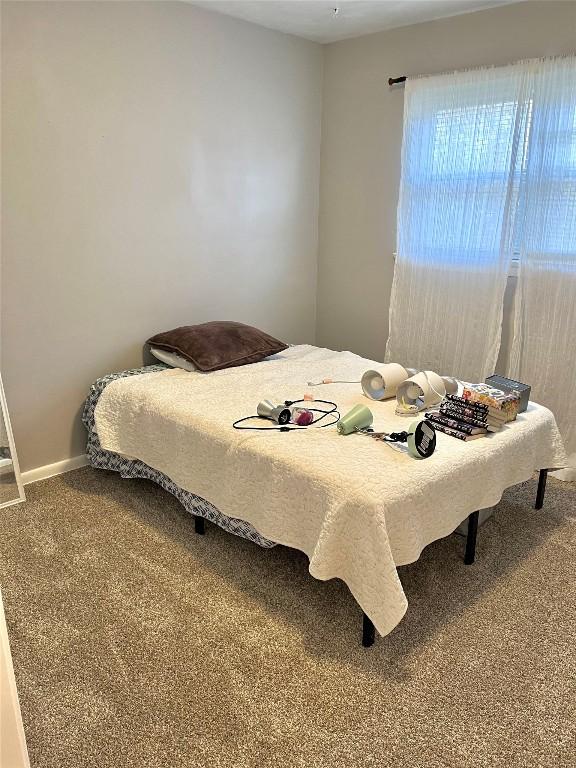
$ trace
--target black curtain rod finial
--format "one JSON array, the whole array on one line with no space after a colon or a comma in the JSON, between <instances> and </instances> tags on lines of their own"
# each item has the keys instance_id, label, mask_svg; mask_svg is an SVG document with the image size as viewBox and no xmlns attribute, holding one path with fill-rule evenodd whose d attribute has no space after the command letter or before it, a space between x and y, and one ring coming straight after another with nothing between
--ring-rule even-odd
<instances>
[{"instance_id":1,"label":"black curtain rod finial","mask_svg":"<svg viewBox=\"0 0 576 768\"><path fill-rule=\"evenodd\" d=\"M388 85L391 86L405 82L407 78L406 76L399 76L401 77L393 78L389 78L388 81Z\"/></svg>"}]
</instances>

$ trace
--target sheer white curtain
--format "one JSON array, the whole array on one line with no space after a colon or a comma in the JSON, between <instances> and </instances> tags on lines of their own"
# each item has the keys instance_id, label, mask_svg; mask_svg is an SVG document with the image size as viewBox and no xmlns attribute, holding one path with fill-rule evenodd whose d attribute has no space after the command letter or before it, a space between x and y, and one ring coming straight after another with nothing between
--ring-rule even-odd
<instances>
[{"instance_id":1,"label":"sheer white curtain","mask_svg":"<svg viewBox=\"0 0 576 768\"><path fill-rule=\"evenodd\" d=\"M531 62L531 108L529 136L521 182L516 231L520 263L515 309L515 328L509 370L512 377L531 384L533 399L549 407L554 413L571 459L572 470L564 473L564 479L576 480L576 57Z\"/></svg>"},{"instance_id":2,"label":"sheer white curtain","mask_svg":"<svg viewBox=\"0 0 576 768\"><path fill-rule=\"evenodd\" d=\"M503 299L513 248L513 223L529 114L527 94L528 83L526 69L517 65L408 80L406 84L400 196L399 202L397 251L390 310L390 331L385 358L422 369L427 369L479 382L494 371L500 344Z\"/></svg>"}]
</instances>

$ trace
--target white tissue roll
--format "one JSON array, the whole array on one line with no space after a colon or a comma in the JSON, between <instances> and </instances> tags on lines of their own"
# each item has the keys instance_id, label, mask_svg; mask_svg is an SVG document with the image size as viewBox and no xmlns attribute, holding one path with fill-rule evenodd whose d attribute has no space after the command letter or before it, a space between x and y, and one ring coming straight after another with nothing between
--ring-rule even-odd
<instances>
[{"instance_id":1,"label":"white tissue roll","mask_svg":"<svg viewBox=\"0 0 576 768\"><path fill-rule=\"evenodd\" d=\"M457 394L459 385L457 380L452 377L442 377L445 386L446 394Z\"/></svg>"},{"instance_id":2,"label":"white tissue roll","mask_svg":"<svg viewBox=\"0 0 576 768\"><path fill-rule=\"evenodd\" d=\"M398 387L397 396L397 400L400 407L405 406L414 406L420 410L428 408L441 402L446 393L446 387L443 378L432 371L423 371L407 379Z\"/></svg>"},{"instance_id":3,"label":"white tissue roll","mask_svg":"<svg viewBox=\"0 0 576 768\"><path fill-rule=\"evenodd\" d=\"M429 388L425 373L421 372L405 380L398 388L396 396L399 406L414 406L419 409L423 407L424 401L425 388Z\"/></svg>"},{"instance_id":4,"label":"white tissue roll","mask_svg":"<svg viewBox=\"0 0 576 768\"><path fill-rule=\"evenodd\" d=\"M432 371L424 371L428 381L428 386L425 391L424 402L424 406L428 408L441 402L446 394L446 389L444 381L442 377Z\"/></svg>"},{"instance_id":5,"label":"white tissue roll","mask_svg":"<svg viewBox=\"0 0 576 768\"><path fill-rule=\"evenodd\" d=\"M362 376L361 383L364 394L371 399L376 400L381 400L394 397L396 394L399 386L407 379L409 374L405 368L399 364L395 363L389 363L382 366L379 371L373 370L366 371Z\"/></svg>"}]
</instances>

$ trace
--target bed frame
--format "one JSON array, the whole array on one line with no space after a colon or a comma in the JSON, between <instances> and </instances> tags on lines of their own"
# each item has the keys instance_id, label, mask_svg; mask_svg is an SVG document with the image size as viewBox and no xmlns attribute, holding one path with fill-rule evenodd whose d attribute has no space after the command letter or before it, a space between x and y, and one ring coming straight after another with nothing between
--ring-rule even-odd
<instances>
[{"instance_id":1,"label":"bed frame","mask_svg":"<svg viewBox=\"0 0 576 768\"><path fill-rule=\"evenodd\" d=\"M468 516L468 524L465 548L464 561L464 565L472 565L475 560L477 535L479 518L479 509ZM367 615L363 612L362 623L362 646L366 648L373 645L375 641L375 626ZM535 509L539 510L543 508L548 469L540 469L535 505ZM203 517L194 515L195 532L200 535L204 535L205 531L205 520Z\"/></svg>"}]
</instances>

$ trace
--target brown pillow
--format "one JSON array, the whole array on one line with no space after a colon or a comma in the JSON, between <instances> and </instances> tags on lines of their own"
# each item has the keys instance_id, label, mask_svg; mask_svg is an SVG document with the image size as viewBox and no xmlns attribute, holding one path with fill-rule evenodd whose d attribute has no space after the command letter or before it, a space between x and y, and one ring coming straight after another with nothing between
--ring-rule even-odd
<instances>
[{"instance_id":1,"label":"brown pillow","mask_svg":"<svg viewBox=\"0 0 576 768\"><path fill-rule=\"evenodd\" d=\"M258 362L271 355L285 350L288 345L251 326L231 321L213 321L197 325L180 327L167 332L160 333L147 340L149 345L180 355L193 363L200 370L206 372Z\"/></svg>"}]
</instances>

